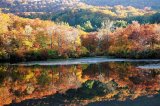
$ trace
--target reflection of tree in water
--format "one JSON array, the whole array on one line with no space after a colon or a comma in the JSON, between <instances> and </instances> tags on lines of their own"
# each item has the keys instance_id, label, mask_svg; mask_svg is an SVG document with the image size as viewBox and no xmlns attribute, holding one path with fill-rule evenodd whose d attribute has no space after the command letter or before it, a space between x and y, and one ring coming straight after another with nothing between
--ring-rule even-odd
<instances>
[{"instance_id":1,"label":"reflection of tree in water","mask_svg":"<svg viewBox=\"0 0 160 106\"><path fill-rule=\"evenodd\" d=\"M117 73L120 80L127 80L124 78L128 77L128 76L133 74L133 70L135 70L135 68L131 63L123 62L121 63L111 63L110 65L112 72Z\"/></svg>"},{"instance_id":2,"label":"reflection of tree in water","mask_svg":"<svg viewBox=\"0 0 160 106\"><path fill-rule=\"evenodd\" d=\"M82 78L83 76L83 78L87 77L95 79L102 81L108 81L107 78L109 78L109 72L110 68L108 64L104 63L100 64L95 64L97 65L93 64L89 65L88 68L84 69L83 72Z\"/></svg>"},{"instance_id":3,"label":"reflection of tree in water","mask_svg":"<svg viewBox=\"0 0 160 106\"><path fill-rule=\"evenodd\" d=\"M62 105L66 104L64 105L71 104L80 104L78 105L84 104L86 104L81 101L88 99L86 100L88 100L92 99L98 96L103 96L110 93L115 92L113 91L117 89L117 84L113 81L111 81L107 83L106 84L101 82L97 80L87 80L87 81L83 83L81 87L77 89L70 89L65 92L65 94L58 93L58 91L56 94L46 97L48 98L33 100L28 101L28 100L22 102L18 104L11 104L14 106L14 105L18 106L18 105L20 106L25 104L30 105L42 105L46 104L51 105Z\"/></svg>"},{"instance_id":4,"label":"reflection of tree in water","mask_svg":"<svg viewBox=\"0 0 160 106\"><path fill-rule=\"evenodd\" d=\"M51 81L51 79L48 72L49 71L43 70L42 69L41 74L38 78L38 84L42 85L45 86L43 85L48 85Z\"/></svg>"},{"instance_id":5,"label":"reflection of tree in water","mask_svg":"<svg viewBox=\"0 0 160 106\"><path fill-rule=\"evenodd\" d=\"M8 104L12 102L12 101L17 102L27 99L34 98L40 98L44 96L50 95L56 93L56 91L60 90L60 91L64 92L68 89L73 88L78 88L81 84L77 75L77 72L83 71L79 67L77 70L77 66L69 66L65 67L53 66L42 66L44 67L39 66L27 67L22 66L14 67L10 66L9 68L5 66L2 67L4 68L0 70L0 76L4 76L3 77L1 81L2 87L0 84L0 92L2 88L3 90L3 86L6 86L5 89L10 92L8 92L10 96L5 98L9 99L8 100L8 103L6 99L4 103L4 104ZM6 95L4 93L4 96L0 97L0 101L3 100ZM7 80L10 79L12 80Z\"/></svg>"},{"instance_id":6,"label":"reflection of tree in water","mask_svg":"<svg viewBox=\"0 0 160 106\"><path fill-rule=\"evenodd\" d=\"M1 66L0 67L0 84L2 84L4 80L7 75L6 70L7 72L7 67Z\"/></svg>"},{"instance_id":7,"label":"reflection of tree in water","mask_svg":"<svg viewBox=\"0 0 160 106\"><path fill-rule=\"evenodd\" d=\"M117 83L119 87L123 88L125 88L118 91L119 92L117 98L118 96L119 100L124 100L128 97L132 99L134 99L140 96L142 96L150 94L155 94L159 92L157 92L160 88L159 80L158 76L159 76L158 70L144 70L136 68L130 63L126 63L121 62L123 63L108 63L108 65L102 65L104 64L98 65L91 65L86 69L84 71L83 76L87 77L91 79L97 79L97 80L99 79L95 77L99 75L99 71L97 70L101 69L101 73L106 76L103 78L107 78L108 76L106 73L105 69L108 70L110 70L109 73L109 80L105 79L105 83L106 82L113 80ZM98 68L99 65L102 68ZM108 66L107 68L105 67ZM101 81L103 82L102 79Z\"/></svg>"},{"instance_id":8,"label":"reflection of tree in water","mask_svg":"<svg viewBox=\"0 0 160 106\"><path fill-rule=\"evenodd\" d=\"M0 101L2 100L6 100L6 104L23 101L27 99L47 97L44 101L52 102L50 101L53 100L53 97L57 104L58 102L62 103L66 103L65 100L69 100L69 97L73 102L77 100L85 100L85 99L93 101L104 99L107 100L113 99L124 100L128 98L134 99L141 96L156 94L160 90L160 86L159 82L160 78L159 76L160 74L158 70L144 70L135 68L132 64L122 63L100 63L102 64L81 65L59 66L34 66L30 67L18 66L1 66L0 71L0 76L4 76L1 79L0 89L0 93L5 90L7 93L0 97ZM28 101L29 104L33 102ZM51 94L53 96L47 96Z\"/></svg>"},{"instance_id":9,"label":"reflection of tree in water","mask_svg":"<svg viewBox=\"0 0 160 106\"><path fill-rule=\"evenodd\" d=\"M101 64L97 64L99 73L98 77L97 75L98 80L104 82L105 79L103 78L105 77L103 73L101 72L102 70Z\"/></svg>"}]
</instances>

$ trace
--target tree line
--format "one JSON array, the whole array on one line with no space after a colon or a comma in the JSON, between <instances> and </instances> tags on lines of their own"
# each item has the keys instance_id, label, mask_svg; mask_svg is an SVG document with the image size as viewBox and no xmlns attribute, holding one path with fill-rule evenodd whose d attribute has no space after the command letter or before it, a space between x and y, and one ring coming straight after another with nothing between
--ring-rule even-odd
<instances>
[{"instance_id":1,"label":"tree line","mask_svg":"<svg viewBox=\"0 0 160 106\"><path fill-rule=\"evenodd\" d=\"M33 19L21 18L12 14L8 14L0 13L0 22L1 20L0 27L1 28L0 35L0 60L7 61L24 61L39 60L43 60L59 58L70 58L68 57L77 58L86 56L109 55L126 58L160 58L160 24L141 24L136 21L133 21L129 24L122 20L116 21L117 22L110 20L106 20L101 23L101 28L97 29L97 31L93 32L84 32L83 30L72 27L65 23L55 23L51 21L43 21L39 19ZM89 22L85 27L90 27Z\"/></svg>"}]
</instances>

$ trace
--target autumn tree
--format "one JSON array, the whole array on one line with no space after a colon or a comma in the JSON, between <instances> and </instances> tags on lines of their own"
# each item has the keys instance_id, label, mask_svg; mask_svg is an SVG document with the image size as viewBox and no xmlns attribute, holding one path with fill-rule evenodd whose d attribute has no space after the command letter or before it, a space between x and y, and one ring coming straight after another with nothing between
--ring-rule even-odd
<instances>
[{"instance_id":1,"label":"autumn tree","mask_svg":"<svg viewBox=\"0 0 160 106\"><path fill-rule=\"evenodd\" d=\"M50 42L51 40L50 46L51 44L51 48L52 50L53 42L53 35L55 28L53 27L49 27L48 29L47 27L47 32L50 37Z\"/></svg>"},{"instance_id":2,"label":"autumn tree","mask_svg":"<svg viewBox=\"0 0 160 106\"><path fill-rule=\"evenodd\" d=\"M2 34L8 31L8 29L12 22L9 16L5 14L1 13L0 14L0 27L1 31L0 29L0 34Z\"/></svg>"},{"instance_id":3,"label":"autumn tree","mask_svg":"<svg viewBox=\"0 0 160 106\"><path fill-rule=\"evenodd\" d=\"M98 30L98 36L97 34L98 40L98 49L101 51L100 49L104 49L102 50L106 49L106 51L109 47L109 43L110 39L109 35L113 29L113 21L107 20L106 20L102 23L102 25L101 29Z\"/></svg>"},{"instance_id":4,"label":"autumn tree","mask_svg":"<svg viewBox=\"0 0 160 106\"><path fill-rule=\"evenodd\" d=\"M86 47L90 53L91 55L95 55L97 47L98 47L98 40L97 33L90 33L86 36L82 36L81 38L82 42L82 46Z\"/></svg>"}]
</instances>

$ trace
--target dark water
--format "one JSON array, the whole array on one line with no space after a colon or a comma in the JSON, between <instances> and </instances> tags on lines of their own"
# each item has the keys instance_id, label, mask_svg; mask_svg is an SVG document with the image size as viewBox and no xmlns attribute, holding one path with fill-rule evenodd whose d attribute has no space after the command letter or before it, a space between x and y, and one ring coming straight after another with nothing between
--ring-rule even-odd
<instances>
[{"instance_id":1,"label":"dark water","mask_svg":"<svg viewBox=\"0 0 160 106\"><path fill-rule=\"evenodd\" d=\"M41 64L37 65L37 63L28 65L24 64L18 65L0 65L0 106L6 105L17 106L46 106L73 105L106 106L160 106L160 70L158 61L122 61L107 61L89 62L83 61L77 62L74 60L73 64L53 64L54 62L48 62L52 64L47 65L47 62L41 62L46 64ZM89 61L95 61L98 59L89 59ZM69 63L69 61L64 63ZM62 61L58 63L63 63ZM148 66L152 66L151 68ZM156 68L152 67L155 66Z\"/></svg>"}]
</instances>

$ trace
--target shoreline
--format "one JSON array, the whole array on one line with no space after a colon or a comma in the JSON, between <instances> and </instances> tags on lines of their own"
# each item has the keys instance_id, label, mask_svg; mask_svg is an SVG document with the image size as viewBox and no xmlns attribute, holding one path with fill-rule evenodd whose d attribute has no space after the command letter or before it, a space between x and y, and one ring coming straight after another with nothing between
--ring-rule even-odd
<instances>
[{"instance_id":1,"label":"shoreline","mask_svg":"<svg viewBox=\"0 0 160 106\"><path fill-rule=\"evenodd\" d=\"M133 59L117 58L113 57L101 56L97 56L93 57L88 57L76 58L60 59L50 59L48 60L34 61L21 62L15 63L3 63L6 64L13 65L17 66L15 65L31 66L39 65L42 66L48 66L55 65L53 66L60 65L70 65L85 64L97 64L107 62L132 62L130 63L135 62L160 62L160 59Z\"/></svg>"}]
</instances>

